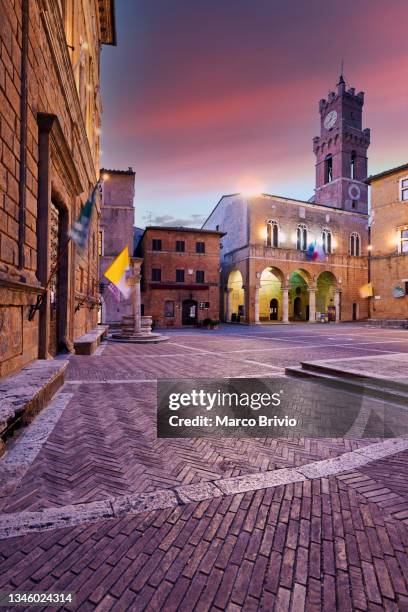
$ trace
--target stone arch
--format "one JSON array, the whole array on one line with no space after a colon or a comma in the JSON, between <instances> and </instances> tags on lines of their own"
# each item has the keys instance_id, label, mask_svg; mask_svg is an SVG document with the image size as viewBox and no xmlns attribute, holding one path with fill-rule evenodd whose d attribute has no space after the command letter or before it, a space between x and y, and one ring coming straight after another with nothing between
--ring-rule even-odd
<instances>
[{"instance_id":1,"label":"stone arch","mask_svg":"<svg viewBox=\"0 0 408 612\"><path fill-rule=\"evenodd\" d=\"M227 285L225 311L227 321L240 321L244 315L245 307L245 290L243 284L243 278L241 272L237 269L230 271L228 276Z\"/></svg>"},{"instance_id":2,"label":"stone arch","mask_svg":"<svg viewBox=\"0 0 408 612\"><path fill-rule=\"evenodd\" d=\"M291 274L289 280L289 319L293 321L309 321L309 288L312 284L312 278L309 272L303 269L296 269Z\"/></svg>"},{"instance_id":3,"label":"stone arch","mask_svg":"<svg viewBox=\"0 0 408 612\"><path fill-rule=\"evenodd\" d=\"M334 274L329 271L324 271L319 274L316 284L316 309L317 315L324 314L327 318L329 310L329 306L333 307L335 304L335 293L338 286L337 280Z\"/></svg>"},{"instance_id":4,"label":"stone arch","mask_svg":"<svg viewBox=\"0 0 408 612\"><path fill-rule=\"evenodd\" d=\"M284 273L279 269L272 266L268 266L261 272L259 284L259 320L262 322L273 320L281 320L282 318L283 307L282 298L282 288L284 281Z\"/></svg>"}]
</instances>

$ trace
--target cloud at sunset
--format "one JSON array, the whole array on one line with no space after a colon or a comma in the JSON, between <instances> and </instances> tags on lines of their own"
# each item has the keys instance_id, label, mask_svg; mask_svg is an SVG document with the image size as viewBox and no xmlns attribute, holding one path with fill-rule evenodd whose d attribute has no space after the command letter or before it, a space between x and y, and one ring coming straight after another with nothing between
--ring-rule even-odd
<instances>
[{"instance_id":1,"label":"cloud at sunset","mask_svg":"<svg viewBox=\"0 0 408 612\"><path fill-rule=\"evenodd\" d=\"M387 0L310 0L306 3L302 0L194 0L136 0L117 4L118 48L104 50L102 82L104 105L103 128L103 166L119 168L133 167L136 172L136 218L139 225L144 224L143 216L149 211L156 217L167 215L179 220L189 218L191 214L206 216L222 194L244 190L246 184L263 186L262 191L307 199L314 193L314 161L311 138L319 133L318 101L334 88L339 75L341 57L349 85L365 91L364 126L372 129L372 142L369 152L369 172L406 161L408 83L400 76L407 73L406 29L408 6L405 0L393 0L392 11Z\"/></svg>"}]
</instances>

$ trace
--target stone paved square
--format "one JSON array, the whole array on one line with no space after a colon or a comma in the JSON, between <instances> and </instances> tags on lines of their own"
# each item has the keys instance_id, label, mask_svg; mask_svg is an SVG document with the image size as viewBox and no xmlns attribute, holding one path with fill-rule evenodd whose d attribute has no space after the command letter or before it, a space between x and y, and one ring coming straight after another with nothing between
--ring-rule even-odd
<instances>
[{"instance_id":1,"label":"stone paved square","mask_svg":"<svg viewBox=\"0 0 408 612\"><path fill-rule=\"evenodd\" d=\"M26 428L19 431L0 463L0 591L75 591L77 610L299 610L402 610L407 609L408 488L406 474L408 447L407 440L270 438L156 439L156 381L161 378L283 377L284 368L308 360L340 359L349 364L373 356L389 357L408 352L406 330L380 330L361 325L225 326L213 331L186 330L171 332L169 342L156 345L126 345L104 342L94 356L70 356L64 385L49 406Z\"/></svg>"}]
</instances>

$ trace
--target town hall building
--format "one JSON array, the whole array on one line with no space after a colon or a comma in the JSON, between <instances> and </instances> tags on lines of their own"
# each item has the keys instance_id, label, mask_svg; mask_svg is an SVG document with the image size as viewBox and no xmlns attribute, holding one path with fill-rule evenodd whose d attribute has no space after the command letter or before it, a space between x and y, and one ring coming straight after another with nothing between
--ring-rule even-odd
<instances>
[{"instance_id":1,"label":"town hall building","mask_svg":"<svg viewBox=\"0 0 408 612\"><path fill-rule=\"evenodd\" d=\"M313 139L313 149L316 159L316 185L314 197L307 201L266 194L249 197L238 194L223 196L202 227L223 232L221 256L221 280L223 320L249 323L332 320L343 321L366 319L368 314L367 298L360 298L359 288L368 281L368 219L367 150L370 143L370 129L363 129L362 120L364 93L347 87L341 75L335 92L330 92L328 98L319 101L320 135Z\"/></svg>"}]
</instances>

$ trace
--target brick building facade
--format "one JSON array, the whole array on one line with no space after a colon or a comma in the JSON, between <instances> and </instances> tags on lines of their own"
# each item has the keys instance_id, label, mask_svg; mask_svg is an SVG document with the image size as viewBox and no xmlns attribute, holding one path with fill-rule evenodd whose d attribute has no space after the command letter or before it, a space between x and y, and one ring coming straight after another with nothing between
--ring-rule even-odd
<instances>
[{"instance_id":1,"label":"brick building facade","mask_svg":"<svg viewBox=\"0 0 408 612\"><path fill-rule=\"evenodd\" d=\"M367 182L371 187L371 209L372 213L370 262L371 280L375 296L370 301L370 316L374 319L408 319L408 163L370 177Z\"/></svg>"},{"instance_id":2,"label":"brick building facade","mask_svg":"<svg viewBox=\"0 0 408 612\"><path fill-rule=\"evenodd\" d=\"M67 233L99 176L99 140L101 109L99 86L100 44L115 44L113 0L17 0L10 2L2 0L0 7L0 121L0 375L6 375L35 359L53 357L60 349L72 348L72 341L93 327L97 320L97 305L98 265L97 243L98 203L92 217L88 247L80 252L71 242L66 246ZM57 259L60 265L47 290L47 298L32 320L28 318L30 309L45 286Z\"/></svg>"},{"instance_id":3,"label":"brick building facade","mask_svg":"<svg viewBox=\"0 0 408 612\"><path fill-rule=\"evenodd\" d=\"M120 252L127 246L129 250L129 255L133 257L134 251L134 194L135 172L130 168L126 170L110 170L104 169L100 171L103 178L101 213L99 235L99 279L101 295L101 322L106 323L119 323L123 316L132 314L131 298L125 300L123 296L116 295L109 290L109 281L103 275Z\"/></svg>"},{"instance_id":4,"label":"brick building facade","mask_svg":"<svg viewBox=\"0 0 408 612\"><path fill-rule=\"evenodd\" d=\"M180 327L184 325L195 325L207 318L219 320L219 275L220 241L222 233L216 230L204 230L179 227L147 227L140 242L139 253L143 259L141 297L143 314L152 316L154 324L161 327Z\"/></svg>"},{"instance_id":5,"label":"brick building facade","mask_svg":"<svg viewBox=\"0 0 408 612\"><path fill-rule=\"evenodd\" d=\"M307 320L312 321L332 318L338 321L363 319L368 317L367 299L361 299L358 290L368 279L368 215L366 175L367 164L366 153L370 137L369 130L362 128L363 92L356 94L354 89L346 90L344 80L341 76L335 92L331 92L327 100L319 101L321 134L312 141L316 160L316 188L314 197L308 202L278 196L263 194L252 197L245 197L239 194L223 196L204 224L203 229L217 229L226 233L222 241L222 279L223 295L222 306L223 318L228 321L238 319L250 323L254 322ZM315 259L310 253L310 248L320 255Z\"/></svg>"}]
</instances>

